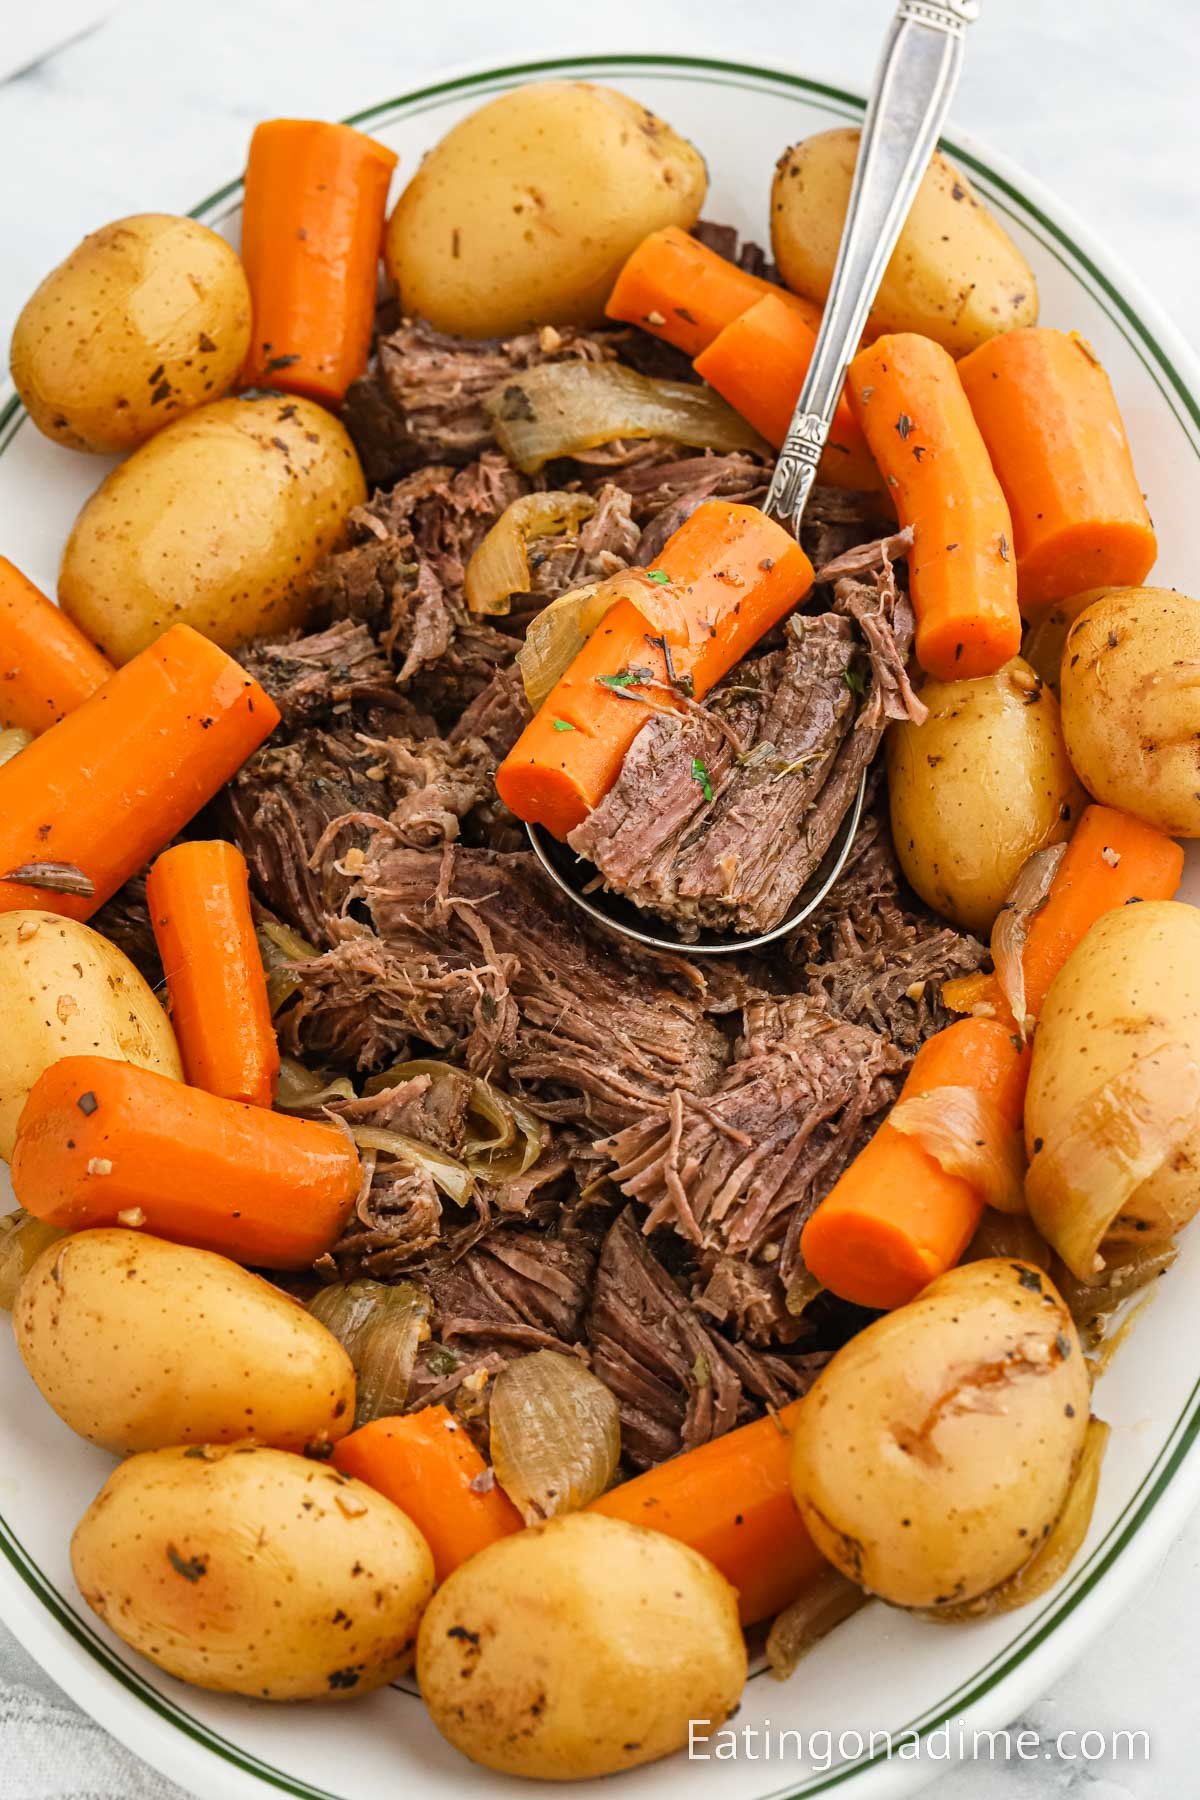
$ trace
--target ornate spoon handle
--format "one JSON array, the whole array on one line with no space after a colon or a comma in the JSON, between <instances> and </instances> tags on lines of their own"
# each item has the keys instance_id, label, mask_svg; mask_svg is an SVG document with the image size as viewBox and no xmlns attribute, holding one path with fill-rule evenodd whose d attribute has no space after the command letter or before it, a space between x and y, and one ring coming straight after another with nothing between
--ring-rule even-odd
<instances>
[{"instance_id":1,"label":"ornate spoon handle","mask_svg":"<svg viewBox=\"0 0 1200 1800\"><path fill-rule=\"evenodd\" d=\"M886 43L865 117L843 233L814 353L764 506L797 534L845 377L879 285L936 143L958 78L963 54L965 26L979 16L978 0L900 0Z\"/></svg>"}]
</instances>

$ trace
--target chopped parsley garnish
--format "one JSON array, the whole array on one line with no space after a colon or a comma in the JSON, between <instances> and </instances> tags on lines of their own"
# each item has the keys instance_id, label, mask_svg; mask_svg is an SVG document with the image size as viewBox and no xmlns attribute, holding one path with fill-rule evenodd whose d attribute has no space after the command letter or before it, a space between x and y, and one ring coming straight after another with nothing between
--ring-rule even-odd
<instances>
[{"instance_id":1,"label":"chopped parsley garnish","mask_svg":"<svg viewBox=\"0 0 1200 1800\"><path fill-rule=\"evenodd\" d=\"M633 684L635 679L633 672L628 669L624 669L613 674L595 677L598 683L615 690L624 690Z\"/></svg>"},{"instance_id":2,"label":"chopped parsley garnish","mask_svg":"<svg viewBox=\"0 0 1200 1800\"><path fill-rule=\"evenodd\" d=\"M855 670L845 670L843 674L843 680L848 689L859 696L864 695L866 690L862 676Z\"/></svg>"},{"instance_id":3,"label":"chopped parsley garnish","mask_svg":"<svg viewBox=\"0 0 1200 1800\"><path fill-rule=\"evenodd\" d=\"M660 570L651 570L646 572L646 578L650 581L660 585L670 584L671 578L667 572Z\"/></svg>"},{"instance_id":4,"label":"chopped parsley garnish","mask_svg":"<svg viewBox=\"0 0 1200 1800\"><path fill-rule=\"evenodd\" d=\"M713 798L713 791L707 767L702 759L694 757L691 767L692 778L700 784L705 801L710 803Z\"/></svg>"},{"instance_id":5,"label":"chopped parsley garnish","mask_svg":"<svg viewBox=\"0 0 1200 1800\"><path fill-rule=\"evenodd\" d=\"M572 723L557 717L552 720L553 729L557 732L565 732L574 731L576 728Z\"/></svg>"}]
</instances>

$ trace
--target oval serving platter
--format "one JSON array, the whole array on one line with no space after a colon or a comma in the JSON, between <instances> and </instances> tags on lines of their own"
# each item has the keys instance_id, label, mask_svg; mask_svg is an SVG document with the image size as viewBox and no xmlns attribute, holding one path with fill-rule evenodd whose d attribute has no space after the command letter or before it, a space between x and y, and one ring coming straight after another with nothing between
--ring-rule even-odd
<instances>
[{"instance_id":1,"label":"oval serving platter","mask_svg":"<svg viewBox=\"0 0 1200 1800\"><path fill-rule=\"evenodd\" d=\"M735 1758L673 1759L606 1782L602 1792L687 1800L787 1800L839 1792L854 1800L911 1793L947 1766L917 1753L919 1742L948 1724L951 1737L1005 1725L1085 1649L1149 1576L1200 1494L1200 1310L1189 1301L1189 1283L1200 1280L1200 1229L1154 1295L1097 1389L1097 1411L1114 1426L1089 1541L1062 1583L1036 1604L1003 1618L955 1628L922 1623L874 1603L837 1630L785 1685L753 1676L735 1724L760 1733ZM517 1792L517 1783L469 1767L439 1738L410 1683L345 1706L276 1707L191 1690L140 1661L90 1615L73 1585L67 1552L72 1528L112 1467L110 1457L77 1439L39 1399L5 1326L0 1329L0 1612L33 1655L82 1707L141 1756L204 1800L249 1800L273 1793L323 1800L452 1800L472 1790ZM1156 582L1196 588L1193 518L1200 503L1200 367L1176 332L1115 262L1047 193L1001 160L952 132L944 143L1017 239L1039 278L1043 322L1079 329L1094 345L1114 382L1160 537ZM786 145L814 131L861 118L862 98L791 72L711 59L619 53L472 69L357 113L351 121L398 151L400 184L427 148L485 97L534 79L596 79L626 89L672 122L708 155L712 185L705 213L765 243L771 165ZM112 463L64 451L40 437L9 390L0 399L0 504L4 551L45 590L53 593L59 553L77 510ZM195 208L194 215L237 242L241 183L233 182ZM1181 896L1200 903L1200 868L1190 862ZM587 1800L601 1783L561 1788ZM6 1174L0 1177L0 1211L11 1203Z\"/></svg>"}]
</instances>

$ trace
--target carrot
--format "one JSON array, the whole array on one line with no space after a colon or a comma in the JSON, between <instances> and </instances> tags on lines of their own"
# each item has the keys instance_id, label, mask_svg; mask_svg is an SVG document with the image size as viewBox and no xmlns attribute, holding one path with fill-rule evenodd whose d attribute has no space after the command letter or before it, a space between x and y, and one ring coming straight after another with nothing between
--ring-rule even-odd
<instances>
[{"instance_id":1,"label":"carrot","mask_svg":"<svg viewBox=\"0 0 1200 1800\"><path fill-rule=\"evenodd\" d=\"M377 1489L410 1517L429 1543L439 1584L474 1553L523 1528L521 1516L498 1486L476 1486L487 1478L487 1466L464 1429L442 1405L431 1405L408 1415L375 1420L346 1436L335 1447L333 1460L337 1468Z\"/></svg>"},{"instance_id":2,"label":"carrot","mask_svg":"<svg viewBox=\"0 0 1200 1800\"><path fill-rule=\"evenodd\" d=\"M820 306L743 270L676 226L671 226L649 234L625 262L605 308L610 318L637 325L695 358L732 321L766 295L775 297L815 332L819 327L822 314Z\"/></svg>"},{"instance_id":3,"label":"carrot","mask_svg":"<svg viewBox=\"0 0 1200 1800\"><path fill-rule=\"evenodd\" d=\"M234 845L218 840L185 842L169 848L154 862L147 880L147 904L165 975L186 1081L206 1092L263 1107L271 1106L280 1059L249 899L249 876L245 858Z\"/></svg>"},{"instance_id":4,"label":"carrot","mask_svg":"<svg viewBox=\"0 0 1200 1800\"><path fill-rule=\"evenodd\" d=\"M1028 328L1002 333L966 356L958 365L961 381L1011 511L1021 607L1029 618L1083 589L1106 585L1141 585L1156 559L1157 544L1109 377L1079 334L1044 328Z\"/></svg>"},{"instance_id":5,"label":"carrot","mask_svg":"<svg viewBox=\"0 0 1200 1800\"><path fill-rule=\"evenodd\" d=\"M302 1270L331 1248L351 1208L360 1183L359 1159L349 1136L339 1128L219 1098L131 1063L94 1056L65 1057L48 1067L33 1086L20 1117L12 1165L14 1192L27 1211L68 1231L123 1224L264 1268Z\"/></svg>"},{"instance_id":6,"label":"carrot","mask_svg":"<svg viewBox=\"0 0 1200 1800\"><path fill-rule=\"evenodd\" d=\"M790 1428L803 1401L796 1401L774 1415L739 1428L621 1484L590 1504L588 1510L656 1529L687 1544L709 1558L738 1591L741 1622L746 1625L774 1616L796 1598L827 1565L809 1536L793 1500L790 1479L792 1440Z\"/></svg>"},{"instance_id":7,"label":"carrot","mask_svg":"<svg viewBox=\"0 0 1200 1800\"><path fill-rule=\"evenodd\" d=\"M254 315L253 337L242 377L243 385L275 387L337 407L351 381L366 368L376 301L377 273L389 184L398 157L388 148L348 126L309 120L277 119L258 125L252 137L245 178L241 254L251 292Z\"/></svg>"},{"instance_id":8,"label":"carrot","mask_svg":"<svg viewBox=\"0 0 1200 1800\"><path fill-rule=\"evenodd\" d=\"M1085 933L1104 913L1137 900L1169 900L1176 894L1182 875L1184 855L1179 845L1149 824L1109 807L1092 804L1083 811L1057 870L1044 903L1031 917L1022 956L1027 1013L1038 1016L1052 982ZM952 1010L965 1013L986 1006L1011 1030L1012 1018L995 975L975 975L944 984L941 997Z\"/></svg>"},{"instance_id":9,"label":"carrot","mask_svg":"<svg viewBox=\"0 0 1200 1800\"><path fill-rule=\"evenodd\" d=\"M702 504L666 542L653 575L668 578L688 623L677 646L656 635L632 602L621 600L607 614L497 770L497 788L503 801L521 818L540 823L562 840L601 799L618 775L624 755L653 708L673 705L673 683L688 683L688 691L700 699L812 586L812 568L802 549L783 528L753 507L713 499ZM647 679L664 685L646 690Z\"/></svg>"},{"instance_id":10,"label":"carrot","mask_svg":"<svg viewBox=\"0 0 1200 1800\"><path fill-rule=\"evenodd\" d=\"M902 1134L885 1121L811 1216L802 1234L801 1249L808 1270L822 1285L840 1297L871 1308L892 1308L904 1304L959 1259L978 1225L984 1202L970 1181L947 1172L915 1137ZM1008 1028L989 1018L960 1019L926 1041L915 1058L901 1091L901 1100L947 1086L970 1086L987 1096L1014 1129L1021 1123L1030 1052Z\"/></svg>"},{"instance_id":11,"label":"carrot","mask_svg":"<svg viewBox=\"0 0 1200 1800\"><path fill-rule=\"evenodd\" d=\"M770 292L729 323L693 361L694 369L777 449L782 448L816 343L816 334L806 319L775 292ZM821 479L841 488L862 491L881 489L880 476L861 429L844 397L839 403L820 465Z\"/></svg>"},{"instance_id":12,"label":"carrot","mask_svg":"<svg viewBox=\"0 0 1200 1800\"><path fill-rule=\"evenodd\" d=\"M176 625L106 680L93 695L0 768L0 911L40 907L84 921L152 857L217 791L279 722L278 709L255 680L230 656L186 625ZM37 884L38 864L73 870L86 891L63 891L53 868L44 887ZM28 872L28 880L12 880L12 872Z\"/></svg>"},{"instance_id":13,"label":"carrot","mask_svg":"<svg viewBox=\"0 0 1200 1800\"><path fill-rule=\"evenodd\" d=\"M951 357L939 344L914 334L884 335L852 360L846 381L851 406L895 501L900 524L914 528L914 545L907 562L916 620L916 652L922 668L938 679L974 678L993 673L1019 651L1021 632L1011 522L1005 500Z\"/></svg>"},{"instance_id":14,"label":"carrot","mask_svg":"<svg viewBox=\"0 0 1200 1800\"><path fill-rule=\"evenodd\" d=\"M82 703L113 673L113 665L73 622L8 560L0 556L0 725L20 728L37 735Z\"/></svg>"}]
</instances>

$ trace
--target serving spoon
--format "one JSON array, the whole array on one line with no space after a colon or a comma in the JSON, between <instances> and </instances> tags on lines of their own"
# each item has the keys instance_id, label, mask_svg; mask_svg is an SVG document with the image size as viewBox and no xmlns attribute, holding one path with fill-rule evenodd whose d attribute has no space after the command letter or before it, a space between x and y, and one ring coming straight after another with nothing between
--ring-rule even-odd
<instances>
[{"instance_id":1,"label":"serving spoon","mask_svg":"<svg viewBox=\"0 0 1200 1800\"><path fill-rule=\"evenodd\" d=\"M979 14L978 0L900 0L889 30L864 119L843 233L813 354L763 507L798 535L844 381L884 273L937 142L961 69L965 29ZM866 789L866 775L821 865L799 895L793 912L771 930L751 937L703 931L695 942L685 942L662 921L657 930L646 930L648 914L619 895L594 889L597 879L593 866L536 824L525 825L533 850L550 879L596 922L644 946L694 956L729 954L760 948L790 933L816 909L844 866L860 821Z\"/></svg>"}]
</instances>

